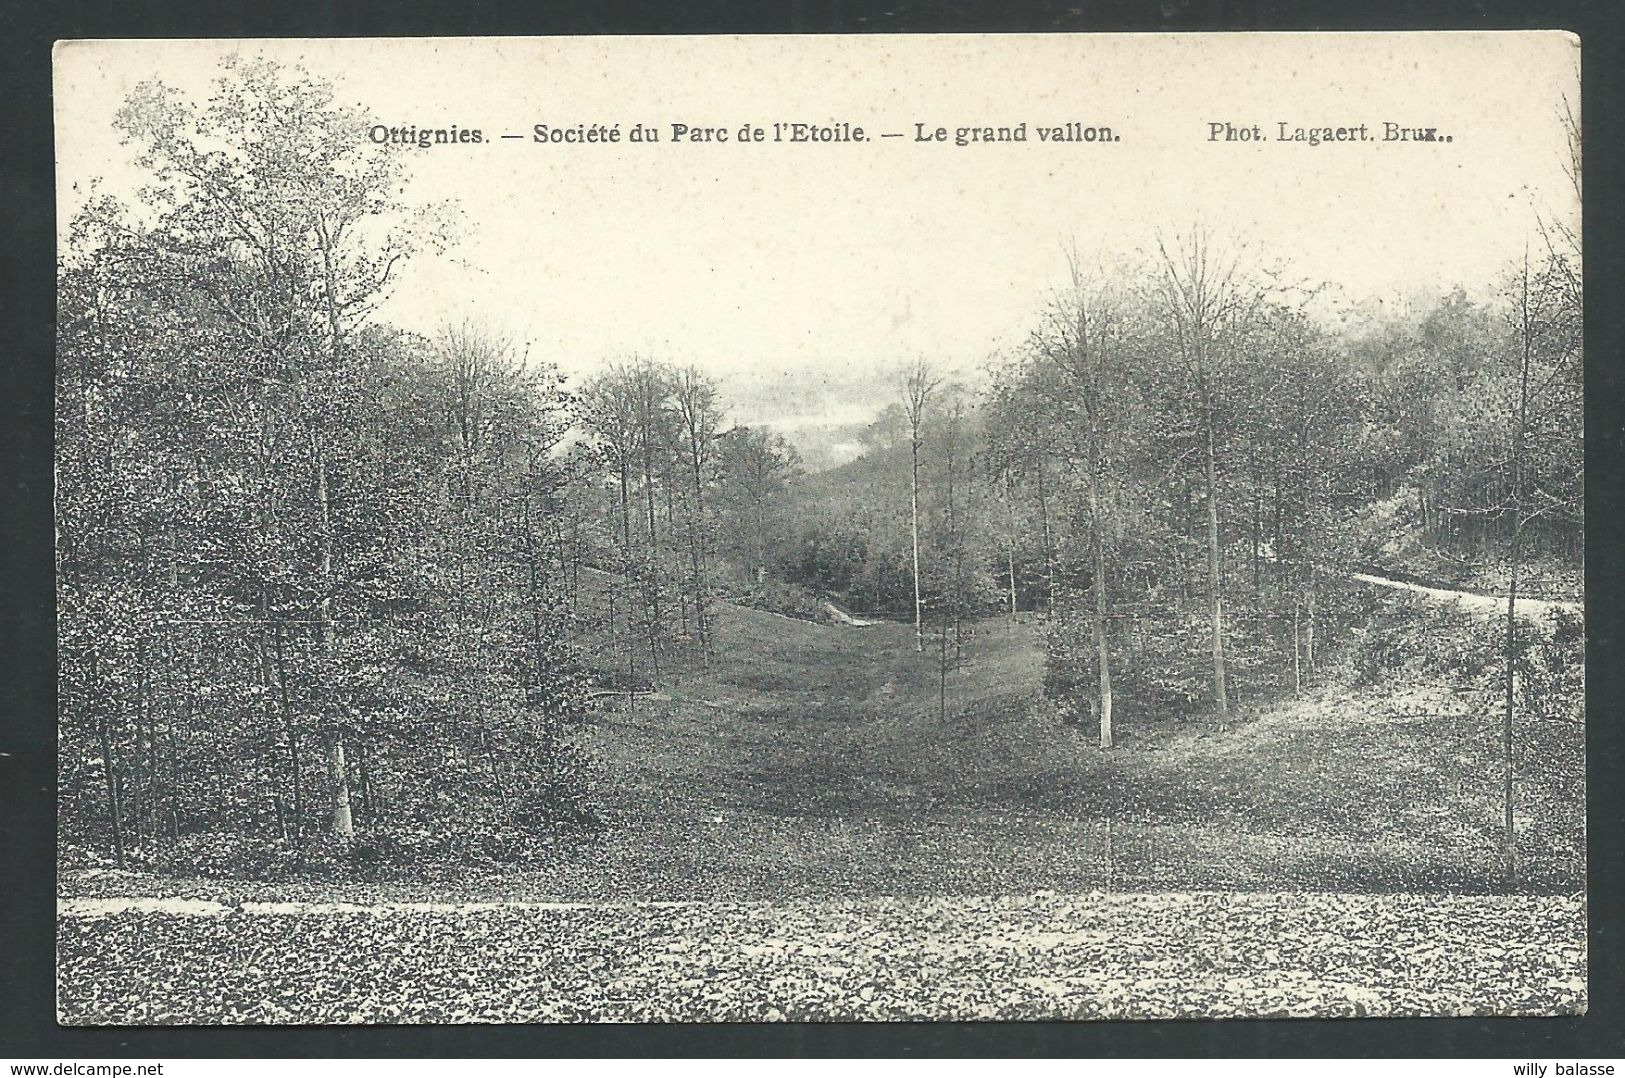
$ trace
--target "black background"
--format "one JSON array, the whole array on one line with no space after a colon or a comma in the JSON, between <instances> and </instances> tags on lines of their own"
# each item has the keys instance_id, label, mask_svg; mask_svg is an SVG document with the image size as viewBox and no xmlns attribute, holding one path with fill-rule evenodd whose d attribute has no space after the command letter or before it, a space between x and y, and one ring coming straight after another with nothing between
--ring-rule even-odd
<instances>
[{"instance_id":1,"label":"black background","mask_svg":"<svg viewBox=\"0 0 1625 1078\"><path fill-rule=\"evenodd\" d=\"M1622 611L1620 592L1621 446L1625 433L1620 371L1620 161L1621 20L1608 2L1221 3L1186 0L1051 3L799 2L757 6L698 0L588 5L380 0L351 4L274 0L16 3L0 2L0 342L0 540L0 973L0 1056L36 1060L243 1056L415 1056L448 1057L641 1055L1200 1056L1409 1056L1575 1058L1625 1056L1625 1016L1621 1007L1621 830L1625 828L1620 724ZM55 687L51 477L55 235L50 46L62 38L262 37L733 33L1329 30L1568 29L1582 37L1586 284L1588 745L1591 1011L1584 1018L1058 1023L967 1023L772 1025L152 1028L62 1028L54 1018Z\"/></svg>"}]
</instances>

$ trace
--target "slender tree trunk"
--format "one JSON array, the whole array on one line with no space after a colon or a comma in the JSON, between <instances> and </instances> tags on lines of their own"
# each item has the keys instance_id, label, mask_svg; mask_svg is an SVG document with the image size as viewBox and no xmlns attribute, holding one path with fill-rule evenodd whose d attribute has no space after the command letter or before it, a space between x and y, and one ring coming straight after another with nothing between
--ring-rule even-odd
<instances>
[{"instance_id":1,"label":"slender tree trunk","mask_svg":"<svg viewBox=\"0 0 1625 1078\"><path fill-rule=\"evenodd\" d=\"M1251 582L1252 594L1256 600L1260 587L1261 502L1261 479L1258 470L1255 466L1252 470L1252 480L1253 488L1251 522Z\"/></svg>"},{"instance_id":2,"label":"slender tree trunk","mask_svg":"<svg viewBox=\"0 0 1625 1078\"><path fill-rule=\"evenodd\" d=\"M1504 710L1502 728L1503 782L1503 840L1506 853L1506 876L1509 883L1516 879L1517 865L1517 845L1514 815L1515 797L1514 730L1516 678L1517 634L1516 610L1521 556L1522 525L1521 512L1514 526L1513 551L1509 574L1505 636Z\"/></svg>"},{"instance_id":3,"label":"slender tree trunk","mask_svg":"<svg viewBox=\"0 0 1625 1078\"><path fill-rule=\"evenodd\" d=\"M704 574L704 527L705 523L702 472L699 443L695 440L691 445L693 460L692 478L693 484L694 510L690 540L691 569L694 581L694 599L696 627L701 647L702 667L708 669L710 664L710 640Z\"/></svg>"},{"instance_id":4,"label":"slender tree trunk","mask_svg":"<svg viewBox=\"0 0 1625 1078\"><path fill-rule=\"evenodd\" d=\"M139 850L145 843L152 791L153 770L150 749L148 705L145 678L145 644L141 641L137 646L136 685L136 709L133 733L134 742L130 772L130 786L129 809L131 835L134 847Z\"/></svg>"},{"instance_id":5,"label":"slender tree trunk","mask_svg":"<svg viewBox=\"0 0 1625 1078\"><path fill-rule=\"evenodd\" d=\"M325 453L318 428L313 426L311 430L311 448L316 472L318 505L322 548L321 569L323 592L318 608L323 647L330 660L336 649L335 631L332 619L333 555L334 540ZM338 730L332 730L326 735L329 768L335 789L331 823L332 832L345 842L352 840L354 833L350 784L343 739ZM329 332L330 358L336 369L342 357L342 338L336 298L335 274L329 238L324 227L319 231L324 265L325 297Z\"/></svg>"},{"instance_id":6,"label":"slender tree trunk","mask_svg":"<svg viewBox=\"0 0 1625 1078\"><path fill-rule=\"evenodd\" d=\"M569 565L570 597L570 610L573 622L578 613L579 595L579 573L581 562L580 521L580 510L572 510L571 517L570 560Z\"/></svg>"},{"instance_id":7,"label":"slender tree trunk","mask_svg":"<svg viewBox=\"0 0 1625 1078\"><path fill-rule=\"evenodd\" d=\"M1294 693L1301 693L1303 681L1302 676L1301 649L1300 616L1300 600L1295 596L1293 606L1292 624L1293 638L1293 653L1292 657L1294 688Z\"/></svg>"},{"instance_id":8,"label":"slender tree trunk","mask_svg":"<svg viewBox=\"0 0 1625 1078\"><path fill-rule=\"evenodd\" d=\"M506 786L503 779L501 768L501 759L496 749L495 743L490 739L488 731L482 728L481 739L487 751L488 763L499 806L505 813L508 806L508 800Z\"/></svg>"},{"instance_id":9,"label":"slender tree trunk","mask_svg":"<svg viewBox=\"0 0 1625 1078\"><path fill-rule=\"evenodd\" d=\"M673 577L680 573L681 557L678 546L675 504L676 485L670 460L668 459L664 468L663 483L668 542L672 544ZM686 631L690 621L689 606L690 592L679 585L676 589L679 600L679 631ZM698 636L698 627L696 622L694 632Z\"/></svg>"},{"instance_id":10,"label":"slender tree trunk","mask_svg":"<svg viewBox=\"0 0 1625 1078\"><path fill-rule=\"evenodd\" d=\"M330 352L331 359L336 366L343 354L342 335L338 309L335 266L333 260L332 240L324 225L318 228L317 234L323 258L325 311L328 324Z\"/></svg>"},{"instance_id":11,"label":"slender tree trunk","mask_svg":"<svg viewBox=\"0 0 1625 1078\"><path fill-rule=\"evenodd\" d=\"M363 816L368 826L377 826L377 819L373 791L373 763L372 754L367 751L366 741L357 741L357 747L360 797Z\"/></svg>"},{"instance_id":12,"label":"slender tree trunk","mask_svg":"<svg viewBox=\"0 0 1625 1078\"><path fill-rule=\"evenodd\" d=\"M198 710L198 684L202 676L202 650L201 641L197 633L192 633L190 643L189 658L185 691L182 696L182 722L185 729L189 731L195 730ZM195 819L199 808L194 797L187 802ZM187 748L192 749L195 745L194 741L188 737Z\"/></svg>"},{"instance_id":13,"label":"slender tree trunk","mask_svg":"<svg viewBox=\"0 0 1625 1078\"><path fill-rule=\"evenodd\" d=\"M545 673L545 667L542 643L542 607L539 577L539 565L540 553L536 548L529 482L522 493L524 520L524 532L527 545L526 559L526 599L531 615L531 648L535 674L539 682Z\"/></svg>"},{"instance_id":14,"label":"slender tree trunk","mask_svg":"<svg viewBox=\"0 0 1625 1078\"><path fill-rule=\"evenodd\" d=\"M1007 563L1009 594L1009 610L1013 617L1017 612L1017 587L1015 567L1016 531L1011 483L1008 474L1005 479L1005 503L1007 523Z\"/></svg>"},{"instance_id":15,"label":"slender tree trunk","mask_svg":"<svg viewBox=\"0 0 1625 1078\"><path fill-rule=\"evenodd\" d=\"M1283 494L1281 484L1281 469L1279 463L1274 466L1273 489L1273 516L1272 527L1273 559L1275 567L1275 576L1279 587L1285 563L1283 547Z\"/></svg>"},{"instance_id":16,"label":"slender tree trunk","mask_svg":"<svg viewBox=\"0 0 1625 1078\"><path fill-rule=\"evenodd\" d=\"M1205 474L1207 517L1208 576L1209 580L1215 708L1218 714L1225 715L1229 710L1223 628L1221 557L1216 475L1216 455L1211 410L1206 415Z\"/></svg>"},{"instance_id":17,"label":"slender tree trunk","mask_svg":"<svg viewBox=\"0 0 1625 1078\"><path fill-rule=\"evenodd\" d=\"M254 648L258 660L260 688L262 694L264 714L268 727L281 731L285 739L287 724L276 693L275 673L271 647L267 639L267 609L264 592L262 588L260 610L261 624L255 629ZM286 816L277 793L279 834L286 839Z\"/></svg>"},{"instance_id":18,"label":"slender tree trunk","mask_svg":"<svg viewBox=\"0 0 1625 1078\"><path fill-rule=\"evenodd\" d=\"M126 862L116 768L108 720L104 715L97 719L96 728L102 756L107 812L116 865L122 869ZM98 664L93 657L91 685L96 685L97 679L94 672Z\"/></svg>"},{"instance_id":19,"label":"slender tree trunk","mask_svg":"<svg viewBox=\"0 0 1625 1078\"><path fill-rule=\"evenodd\" d=\"M1047 498L1045 471L1041 457L1036 464L1037 490L1040 508L1046 586L1045 605L1046 613L1053 610L1055 591L1052 533Z\"/></svg>"},{"instance_id":20,"label":"slender tree trunk","mask_svg":"<svg viewBox=\"0 0 1625 1078\"><path fill-rule=\"evenodd\" d=\"M629 710L635 713L637 668L636 659L636 633L632 618L633 600L632 558L629 485L630 479L628 462L623 454L619 461L619 500L622 520L623 602L626 634L628 680L627 687ZM613 611L610 623L613 629Z\"/></svg>"},{"instance_id":21,"label":"slender tree trunk","mask_svg":"<svg viewBox=\"0 0 1625 1078\"><path fill-rule=\"evenodd\" d=\"M1316 631L1317 627L1316 608L1316 593L1312 567L1310 568L1311 577L1306 594L1306 649L1305 656L1310 673L1313 677L1317 669Z\"/></svg>"},{"instance_id":22,"label":"slender tree trunk","mask_svg":"<svg viewBox=\"0 0 1625 1078\"><path fill-rule=\"evenodd\" d=\"M1319 534L1316 524L1318 495L1317 484L1312 470L1303 485L1303 507L1302 511L1303 533L1301 559L1305 591L1306 638L1305 657L1309 674L1312 680L1317 670L1317 563ZM1310 441L1307 421L1299 429L1300 460L1308 461L1310 456Z\"/></svg>"},{"instance_id":23,"label":"slender tree trunk","mask_svg":"<svg viewBox=\"0 0 1625 1078\"><path fill-rule=\"evenodd\" d=\"M911 543L913 574L914 608L917 651L923 652L923 605L921 588L919 533L919 439L916 433L911 439Z\"/></svg>"},{"instance_id":24,"label":"slender tree trunk","mask_svg":"<svg viewBox=\"0 0 1625 1078\"><path fill-rule=\"evenodd\" d=\"M1113 748L1113 697L1110 669L1110 652L1108 636L1108 615L1106 594L1104 544L1101 538L1097 495L1091 490L1092 515L1094 515L1093 567L1093 627L1097 654L1099 706L1099 742L1102 749Z\"/></svg>"},{"instance_id":25,"label":"slender tree trunk","mask_svg":"<svg viewBox=\"0 0 1625 1078\"><path fill-rule=\"evenodd\" d=\"M955 467L955 448L951 432L946 453L947 521L947 539L951 549L950 594L948 598L948 608L944 613L952 617L954 637L955 664L957 669L961 649L959 600L960 574L956 512ZM946 634L948 626L945 619L943 629Z\"/></svg>"},{"instance_id":26,"label":"slender tree trunk","mask_svg":"<svg viewBox=\"0 0 1625 1078\"><path fill-rule=\"evenodd\" d=\"M285 628L279 623L275 633L276 651L276 668L279 694L292 782L292 834L296 844L300 842L303 829L304 811L299 737L289 700L285 646Z\"/></svg>"},{"instance_id":27,"label":"slender tree trunk","mask_svg":"<svg viewBox=\"0 0 1625 1078\"><path fill-rule=\"evenodd\" d=\"M662 624L659 585L659 573L660 559L658 545L655 496L653 488L652 433L645 424L641 434L643 480L647 520L650 576L645 583L645 596L649 614L649 639L651 651L651 673L656 680L660 675L659 636Z\"/></svg>"},{"instance_id":28,"label":"slender tree trunk","mask_svg":"<svg viewBox=\"0 0 1625 1078\"><path fill-rule=\"evenodd\" d=\"M1514 734L1517 652L1517 603L1524 538L1523 475L1523 458L1526 442L1532 343L1529 309L1529 277L1526 251L1522 278L1521 309L1522 353L1521 357L1519 402L1511 456L1511 498L1514 523L1509 571L1505 637L1504 707L1502 737L1503 771L1503 822L1507 882L1514 882L1517 871L1517 839L1515 825L1515 775Z\"/></svg>"},{"instance_id":29,"label":"slender tree trunk","mask_svg":"<svg viewBox=\"0 0 1625 1078\"><path fill-rule=\"evenodd\" d=\"M180 835L180 821L179 812L181 776L180 749L176 715L172 712L170 720L166 727L169 771L169 795L167 804L170 823L170 837L177 840ZM166 636L165 652L166 660L166 669L170 671L169 681L172 703L175 695L176 651L172 637Z\"/></svg>"},{"instance_id":30,"label":"slender tree trunk","mask_svg":"<svg viewBox=\"0 0 1625 1078\"><path fill-rule=\"evenodd\" d=\"M330 773L335 787L335 801L332 816L332 832L343 840L353 839L354 829L350 781L344 741L336 730L327 734L327 743Z\"/></svg>"},{"instance_id":31,"label":"slender tree trunk","mask_svg":"<svg viewBox=\"0 0 1625 1078\"><path fill-rule=\"evenodd\" d=\"M310 433L310 447L315 471L321 553L320 568L322 595L318 603L318 615L324 651L331 660L336 650L336 637L332 614L332 595L334 576L334 539L324 446L318 427L312 426ZM354 831L348 770L346 764L343 738L336 729L328 733L326 739L330 774L335 787L331 824L332 832L346 842L353 837Z\"/></svg>"}]
</instances>

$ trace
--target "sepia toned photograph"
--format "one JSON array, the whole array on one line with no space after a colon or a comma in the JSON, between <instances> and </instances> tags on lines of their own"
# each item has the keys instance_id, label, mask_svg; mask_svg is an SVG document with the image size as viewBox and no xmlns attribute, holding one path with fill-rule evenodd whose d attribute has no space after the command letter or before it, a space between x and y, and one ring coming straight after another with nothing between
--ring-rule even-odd
<instances>
[{"instance_id":1,"label":"sepia toned photograph","mask_svg":"<svg viewBox=\"0 0 1625 1078\"><path fill-rule=\"evenodd\" d=\"M58 41L54 55L58 241L54 486L58 658L56 1015L63 1026L1060 1020L1580 1015L1587 1010L1580 39L1556 31Z\"/></svg>"}]
</instances>

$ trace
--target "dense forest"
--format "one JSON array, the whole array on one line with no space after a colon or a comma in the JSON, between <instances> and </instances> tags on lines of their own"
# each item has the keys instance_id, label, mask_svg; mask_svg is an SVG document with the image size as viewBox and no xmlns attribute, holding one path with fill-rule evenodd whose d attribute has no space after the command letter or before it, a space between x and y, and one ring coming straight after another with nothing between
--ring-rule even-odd
<instances>
[{"instance_id":1,"label":"dense forest","mask_svg":"<svg viewBox=\"0 0 1625 1078\"><path fill-rule=\"evenodd\" d=\"M870 427L861 459L809 480L778 570L788 579L860 607L947 626L954 650L976 616L1034 610L1050 613L1051 684L1065 699L1086 696L1109 746L1114 674L1156 707L1208 706L1223 714L1240 698L1304 686L1329 640L1360 617L1346 574L1369 569L1505 595L1516 564L1523 594L1577 595L1582 495L1579 290L1571 260L1555 248L1509 270L1498 302L1476 303L1457 290L1407 315L1320 326L1304 312L1311 300L1199 231L1166 242L1161 261L1136 272L1074 272L1023 354L992 367L976 391L918 364L900 378L899 400ZM912 559L921 558L917 600Z\"/></svg>"},{"instance_id":2,"label":"dense forest","mask_svg":"<svg viewBox=\"0 0 1625 1078\"><path fill-rule=\"evenodd\" d=\"M883 618L911 622L915 648L946 675L988 618L1042 620L1047 692L1060 717L1120 753L1114 718L1231 711L1313 685L1337 649L1381 634L1349 573L1380 573L1513 599L1486 646L1503 655L1505 709L1578 712L1577 682L1551 689L1512 608L1518 595L1575 598L1582 550L1581 287L1577 238L1554 220L1535 223L1526 254L1478 297L1459 290L1399 309L1341 308L1246 242L1198 227L1147 236L1151 256L1123 266L1073 248L1046 312L1022 347L969 372L919 357L891 357L891 390L851 463L809 473L783 434L731 422L722 386L700 369L645 356L595 363L585 379L505 336L500 310L420 336L388 325L379 306L414 261L442 257L457 235L454 211L409 201L403 154L375 152L325 83L264 61L235 61L201 109L158 83L142 84L118 116L152 181L132 205L94 196L73 222L60 269L56 465L62 838L124 864L252 870L361 857L501 861L529 857L559 832L600 827L593 793L605 780L579 735L603 708L627 709L682 671L724 662L716 626L741 604L809 620Z\"/></svg>"}]
</instances>

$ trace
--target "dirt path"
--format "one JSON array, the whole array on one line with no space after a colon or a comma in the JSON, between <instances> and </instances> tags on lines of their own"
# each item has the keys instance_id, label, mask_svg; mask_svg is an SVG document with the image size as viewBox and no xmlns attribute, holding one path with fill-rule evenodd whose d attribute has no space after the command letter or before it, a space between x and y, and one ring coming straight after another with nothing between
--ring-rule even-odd
<instances>
[{"instance_id":1,"label":"dirt path","mask_svg":"<svg viewBox=\"0 0 1625 1078\"><path fill-rule=\"evenodd\" d=\"M369 903L292 901L245 901L237 904L211 900L163 897L106 897L98 898L60 898L57 903L58 918L92 919L134 913L183 917L264 916L310 916L353 915L386 916L420 914L469 915L508 911L629 911L643 909L675 909L712 904L698 900L607 902L468 901L460 902L390 901Z\"/></svg>"},{"instance_id":2,"label":"dirt path","mask_svg":"<svg viewBox=\"0 0 1625 1078\"><path fill-rule=\"evenodd\" d=\"M845 625L859 627L867 627L882 624L878 620L858 617L850 614L832 602L824 602L825 609L836 622Z\"/></svg>"},{"instance_id":3,"label":"dirt path","mask_svg":"<svg viewBox=\"0 0 1625 1078\"><path fill-rule=\"evenodd\" d=\"M1507 603L1506 597L1433 587L1366 573L1351 573L1350 578L1361 583L1420 594L1439 601L1456 603L1464 609L1485 617L1504 616ZM1582 608L1581 603L1520 597L1516 607L1518 614L1531 621L1546 620L1557 610L1580 615Z\"/></svg>"}]
</instances>

